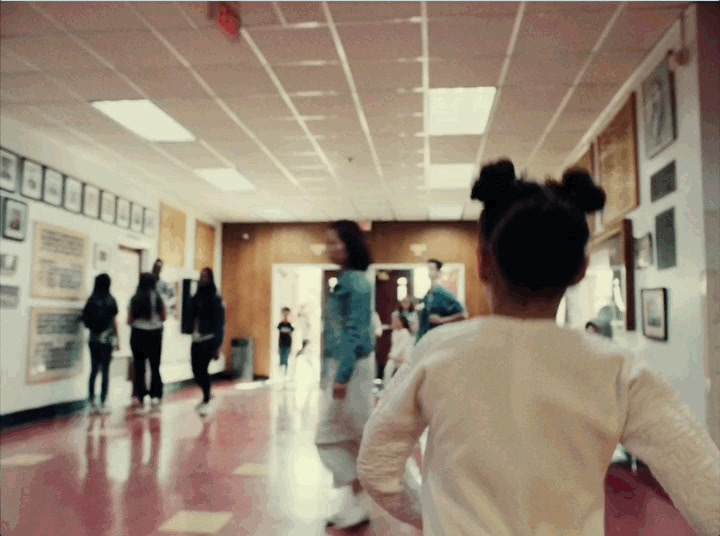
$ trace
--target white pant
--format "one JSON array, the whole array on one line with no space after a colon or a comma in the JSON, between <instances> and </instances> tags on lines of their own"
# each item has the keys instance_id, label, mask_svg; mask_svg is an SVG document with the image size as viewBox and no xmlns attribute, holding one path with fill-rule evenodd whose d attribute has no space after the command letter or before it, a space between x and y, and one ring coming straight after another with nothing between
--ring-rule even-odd
<instances>
[{"instance_id":1,"label":"white pant","mask_svg":"<svg viewBox=\"0 0 720 536\"><path fill-rule=\"evenodd\" d=\"M393 359L388 359L385 366L383 376L383 388L387 388L393 375L400 367L402 363L399 363Z\"/></svg>"},{"instance_id":2,"label":"white pant","mask_svg":"<svg viewBox=\"0 0 720 536\"><path fill-rule=\"evenodd\" d=\"M356 360L353 374L349 382L345 400L334 400L333 395L333 381L337 371L338 363L332 360L327 363L327 380L323 386L321 409L321 414L315 441L321 461L333 474L335 487L347 486L357 479L356 465L358 453L364 427L373 408L373 382L375 375L375 357L373 352L368 357Z\"/></svg>"}]
</instances>

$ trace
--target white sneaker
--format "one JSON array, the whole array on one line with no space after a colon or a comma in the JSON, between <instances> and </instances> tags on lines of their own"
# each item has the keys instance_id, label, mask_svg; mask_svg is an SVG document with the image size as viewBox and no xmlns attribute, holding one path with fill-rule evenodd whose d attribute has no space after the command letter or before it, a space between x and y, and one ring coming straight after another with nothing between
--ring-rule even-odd
<instances>
[{"instance_id":1,"label":"white sneaker","mask_svg":"<svg viewBox=\"0 0 720 536\"><path fill-rule=\"evenodd\" d=\"M210 404L209 402L207 403L203 403L199 406L197 410L199 415L201 416L205 416L209 415L211 408L210 409Z\"/></svg>"},{"instance_id":2,"label":"white sneaker","mask_svg":"<svg viewBox=\"0 0 720 536\"><path fill-rule=\"evenodd\" d=\"M103 403L102 403L99 408L99 413L105 415L107 415L111 413L109 408Z\"/></svg>"},{"instance_id":3,"label":"white sneaker","mask_svg":"<svg viewBox=\"0 0 720 536\"><path fill-rule=\"evenodd\" d=\"M95 415L99 413L100 413L98 406L93 402L91 402L89 406L89 414L91 415Z\"/></svg>"},{"instance_id":4,"label":"white sneaker","mask_svg":"<svg viewBox=\"0 0 720 536\"><path fill-rule=\"evenodd\" d=\"M334 527L340 529L353 527L370 521L370 499L366 492L363 491L354 496L350 506L332 517Z\"/></svg>"},{"instance_id":5,"label":"white sneaker","mask_svg":"<svg viewBox=\"0 0 720 536\"><path fill-rule=\"evenodd\" d=\"M151 407L154 408L158 408L161 404L161 399L157 398L152 398L151 401Z\"/></svg>"}]
</instances>

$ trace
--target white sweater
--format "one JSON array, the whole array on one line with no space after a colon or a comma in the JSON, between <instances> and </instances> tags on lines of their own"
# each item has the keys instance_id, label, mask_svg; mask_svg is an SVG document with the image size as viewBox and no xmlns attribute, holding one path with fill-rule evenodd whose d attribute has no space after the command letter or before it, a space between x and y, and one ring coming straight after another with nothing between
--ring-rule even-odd
<instances>
[{"instance_id":1,"label":"white sweater","mask_svg":"<svg viewBox=\"0 0 720 536\"><path fill-rule=\"evenodd\" d=\"M393 330L391 336L391 348L389 352L388 357L400 364L405 362L409 362L414 343L414 338L408 330L403 328L398 330Z\"/></svg>"},{"instance_id":2,"label":"white sweater","mask_svg":"<svg viewBox=\"0 0 720 536\"><path fill-rule=\"evenodd\" d=\"M414 349L411 365L402 368L367 423L358 459L358 477L375 501L398 519L423 528L425 536L604 536L604 480L616 444L621 443L634 455L646 463L699 536L720 535L720 451L671 386L606 338L558 328L553 320L523 320L491 316L441 327L428 333ZM401 482L405 465L425 427L430 427L422 471L421 506Z\"/></svg>"}]
</instances>

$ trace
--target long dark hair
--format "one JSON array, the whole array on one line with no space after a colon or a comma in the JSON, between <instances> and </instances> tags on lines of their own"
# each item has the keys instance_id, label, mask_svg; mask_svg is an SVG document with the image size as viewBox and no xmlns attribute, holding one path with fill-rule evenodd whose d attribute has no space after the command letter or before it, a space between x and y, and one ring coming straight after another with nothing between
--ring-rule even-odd
<instances>
[{"instance_id":1,"label":"long dark hair","mask_svg":"<svg viewBox=\"0 0 720 536\"><path fill-rule=\"evenodd\" d=\"M92 297L96 299L103 299L108 297L110 293L111 280L110 276L106 273L102 273L96 276L92 293Z\"/></svg>"},{"instance_id":2,"label":"long dark hair","mask_svg":"<svg viewBox=\"0 0 720 536\"><path fill-rule=\"evenodd\" d=\"M205 272L208 278L208 283L204 285L199 285L196 293L192 299L192 314L193 320L199 316L204 316L209 314L213 314L214 310L212 306L212 301L217 294L217 288L214 279L214 274L212 269L208 267L204 267L201 272Z\"/></svg>"},{"instance_id":3,"label":"long dark hair","mask_svg":"<svg viewBox=\"0 0 720 536\"><path fill-rule=\"evenodd\" d=\"M349 220L340 220L333 223L331 228L336 232L338 236L345 246L347 254L347 268L355 270L366 271L372 262L372 258L361 229L356 222Z\"/></svg>"},{"instance_id":4,"label":"long dark hair","mask_svg":"<svg viewBox=\"0 0 720 536\"><path fill-rule=\"evenodd\" d=\"M151 273L141 273L136 292L131 301L131 311L134 318L143 319L151 319L153 311L152 296L156 290L157 278ZM161 311L164 306L160 297L156 296Z\"/></svg>"},{"instance_id":5,"label":"long dark hair","mask_svg":"<svg viewBox=\"0 0 720 536\"><path fill-rule=\"evenodd\" d=\"M517 178L512 161L502 160L495 163L484 166L472 190L471 198L485 203L479 221L483 245L490 252L512 292L527 296L556 296L562 294L580 274L585 261L585 250L590 234L585 215L602 209L605 203L605 192L595 185L589 173L584 169L572 168L563 173L562 182L552 181L544 185Z\"/></svg>"}]
</instances>

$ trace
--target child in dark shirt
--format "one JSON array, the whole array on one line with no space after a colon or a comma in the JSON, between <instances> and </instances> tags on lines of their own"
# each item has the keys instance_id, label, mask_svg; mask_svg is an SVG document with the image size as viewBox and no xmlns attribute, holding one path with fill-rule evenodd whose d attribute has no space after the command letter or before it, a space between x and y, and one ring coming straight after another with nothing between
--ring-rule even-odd
<instances>
[{"instance_id":1,"label":"child in dark shirt","mask_svg":"<svg viewBox=\"0 0 720 536\"><path fill-rule=\"evenodd\" d=\"M289 320L291 310L287 307L283 307L281 311L282 315L282 321L278 324L279 336L280 365L283 371L283 378L287 377L288 363L292 345L292 332L295 330Z\"/></svg>"}]
</instances>

